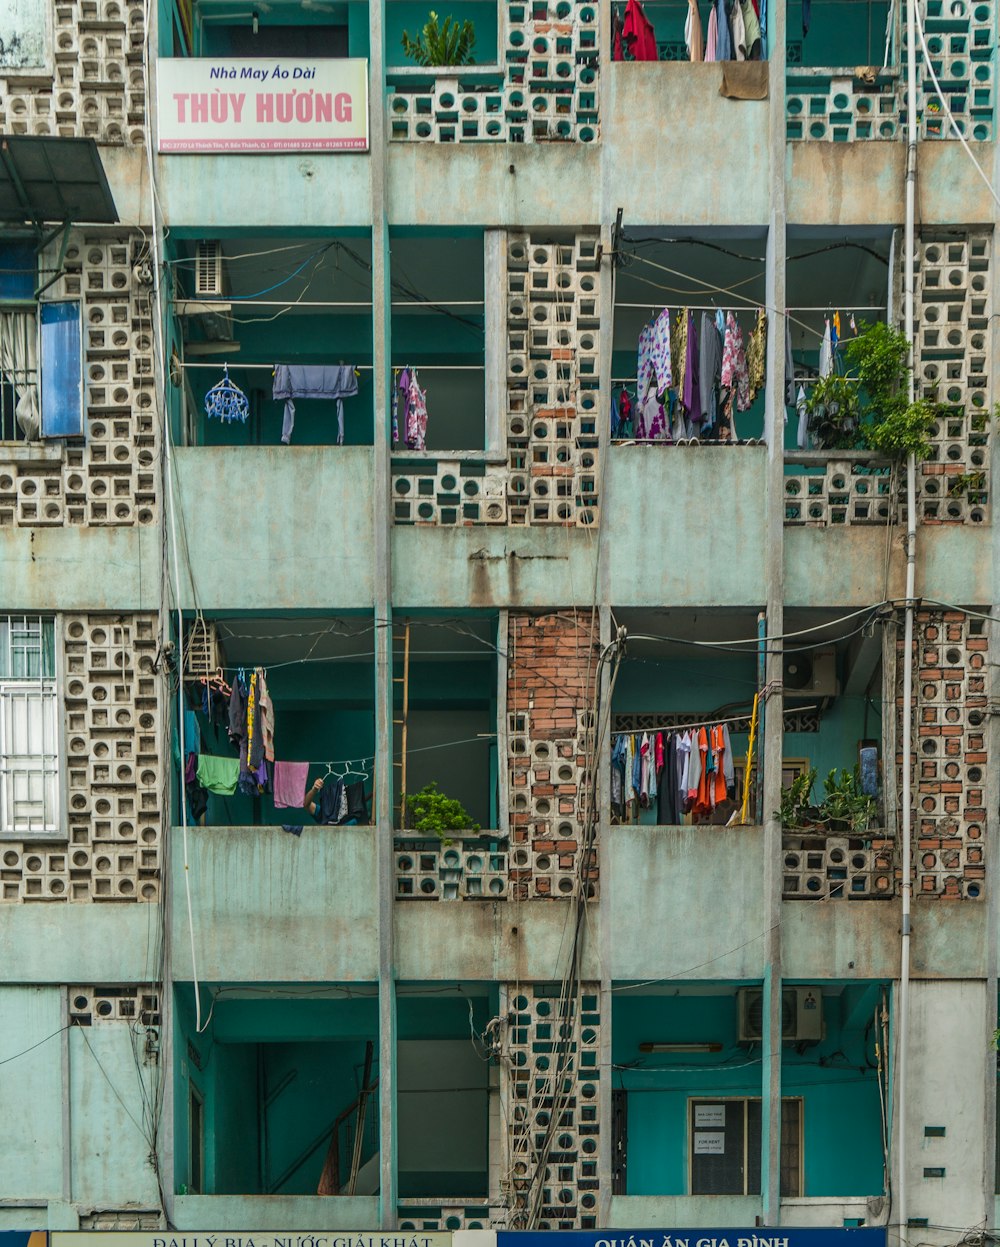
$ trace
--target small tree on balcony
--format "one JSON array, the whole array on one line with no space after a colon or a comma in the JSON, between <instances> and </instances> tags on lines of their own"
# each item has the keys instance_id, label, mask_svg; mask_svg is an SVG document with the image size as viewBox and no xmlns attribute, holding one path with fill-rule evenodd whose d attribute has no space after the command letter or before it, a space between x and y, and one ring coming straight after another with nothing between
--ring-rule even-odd
<instances>
[{"instance_id":1,"label":"small tree on balcony","mask_svg":"<svg viewBox=\"0 0 1000 1247\"><path fill-rule=\"evenodd\" d=\"M475 27L469 19L461 23L451 15L440 22L436 11L430 11L428 19L414 40L405 29L401 40L405 55L419 65L427 67L444 66L462 66L472 63L475 43Z\"/></svg>"},{"instance_id":2,"label":"small tree on balcony","mask_svg":"<svg viewBox=\"0 0 1000 1247\"><path fill-rule=\"evenodd\" d=\"M436 782L432 782L406 799L406 821L410 830L437 835L448 844L448 832L476 832L480 830L479 824L474 823L460 801L448 797L440 791Z\"/></svg>"}]
</instances>

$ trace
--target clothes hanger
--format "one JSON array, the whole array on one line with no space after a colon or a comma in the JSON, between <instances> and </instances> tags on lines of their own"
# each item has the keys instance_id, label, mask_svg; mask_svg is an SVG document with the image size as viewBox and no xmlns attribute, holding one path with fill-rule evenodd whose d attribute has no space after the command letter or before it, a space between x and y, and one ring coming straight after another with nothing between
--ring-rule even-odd
<instances>
[{"instance_id":1,"label":"clothes hanger","mask_svg":"<svg viewBox=\"0 0 1000 1247\"><path fill-rule=\"evenodd\" d=\"M229 378L228 365L224 364L224 377L206 393L204 403L205 413L208 418L217 418L223 423L239 421L245 423L249 416L250 407L248 398L240 388Z\"/></svg>"},{"instance_id":2,"label":"clothes hanger","mask_svg":"<svg viewBox=\"0 0 1000 1247\"><path fill-rule=\"evenodd\" d=\"M358 777L363 782L369 778L369 773L365 770L355 770L353 761L347 761L347 768L341 777L342 779L346 779L349 775ZM365 759L358 759L359 766L362 765Z\"/></svg>"}]
</instances>

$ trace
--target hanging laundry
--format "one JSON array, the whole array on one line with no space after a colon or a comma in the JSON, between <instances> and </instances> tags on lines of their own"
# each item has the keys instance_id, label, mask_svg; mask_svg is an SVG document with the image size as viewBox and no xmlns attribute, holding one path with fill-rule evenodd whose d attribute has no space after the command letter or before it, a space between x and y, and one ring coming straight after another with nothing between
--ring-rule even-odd
<instances>
[{"instance_id":1,"label":"hanging laundry","mask_svg":"<svg viewBox=\"0 0 1000 1247\"><path fill-rule=\"evenodd\" d=\"M818 369L820 378L825 378L833 372L833 351L831 326L829 317L825 317L825 326L820 348Z\"/></svg>"},{"instance_id":2,"label":"hanging laundry","mask_svg":"<svg viewBox=\"0 0 1000 1247\"><path fill-rule=\"evenodd\" d=\"M238 759L228 757L200 754L197 761L196 774L197 782L206 790L213 793L230 796L235 793L240 771L240 765Z\"/></svg>"},{"instance_id":3,"label":"hanging laundry","mask_svg":"<svg viewBox=\"0 0 1000 1247\"><path fill-rule=\"evenodd\" d=\"M343 399L358 395L357 373L353 365L326 366L277 364L274 370L272 398L279 401L284 400L284 410L281 441L284 445L290 443L294 425L295 411L294 398L336 400L338 431L337 444L344 444L344 416Z\"/></svg>"},{"instance_id":4,"label":"hanging laundry","mask_svg":"<svg viewBox=\"0 0 1000 1247\"><path fill-rule=\"evenodd\" d=\"M746 32L742 6L739 0L733 0L730 16L731 32L733 51L733 59L739 62L745 61L747 57Z\"/></svg>"},{"instance_id":5,"label":"hanging laundry","mask_svg":"<svg viewBox=\"0 0 1000 1247\"><path fill-rule=\"evenodd\" d=\"M300 808L304 806L307 777L309 767L309 763L276 761L274 769L274 804L276 808Z\"/></svg>"},{"instance_id":6,"label":"hanging laundry","mask_svg":"<svg viewBox=\"0 0 1000 1247\"><path fill-rule=\"evenodd\" d=\"M700 397L698 340L693 313L687 312L686 352L684 382L681 400L690 426L690 437L698 436L702 413Z\"/></svg>"},{"instance_id":7,"label":"hanging laundry","mask_svg":"<svg viewBox=\"0 0 1000 1247\"><path fill-rule=\"evenodd\" d=\"M671 356L671 327L669 309L663 308L653 325L649 353L655 379L657 392L663 394L673 383Z\"/></svg>"},{"instance_id":8,"label":"hanging laundry","mask_svg":"<svg viewBox=\"0 0 1000 1247\"><path fill-rule=\"evenodd\" d=\"M833 349L836 349L841 336L841 323L839 311L833 313L832 324L831 341Z\"/></svg>"},{"instance_id":9,"label":"hanging laundry","mask_svg":"<svg viewBox=\"0 0 1000 1247\"><path fill-rule=\"evenodd\" d=\"M622 42L634 61L655 61L659 60L654 28L645 13L641 0L628 0L622 32Z\"/></svg>"},{"instance_id":10,"label":"hanging laundry","mask_svg":"<svg viewBox=\"0 0 1000 1247\"><path fill-rule=\"evenodd\" d=\"M735 0L741 9L745 34L746 60L757 61L762 59L761 32L759 16L753 0Z\"/></svg>"},{"instance_id":11,"label":"hanging laundry","mask_svg":"<svg viewBox=\"0 0 1000 1247\"><path fill-rule=\"evenodd\" d=\"M728 13L727 0L715 0L714 6L717 18L717 38L716 61L728 61L734 59L732 37Z\"/></svg>"},{"instance_id":12,"label":"hanging laundry","mask_svg":"<svg viewBox=\"0 0 1000 1247\"><path fill-rule=\"evenodd\" d=\"M682 393L684 384L684 373L686 361L686 349L688 316L687 309L683 309L675 319L671 340L671 352L672 374L677 391Z\"/></svg>"},{"instance_id":13,"label":"hanging laundry","mask_svg":"<svg viewBox=\"0 0 1000 1247\"><path fill-rule=\"evenodd\" d=\"M704 58L705 62L713 62L717 60L718 21L714 3L710 9L706 36Z\"/></svg>"},{"instance_id":14,"label":"hanging laundry","mask_svg":"<svg viewBox=\"0 0 1000 1247\"><path fill-rule=\"evenodd\" d=\"M718 410L719 387L721 376L722 352L722 340L717 329L715 318L711 313L703 312L701 316L699 371L700 402L706 430L717 424Z\"/></svg>"},{"instance_id":15,"label":"hanging laundry","mask_svg":"<svg viewBox=\"0 0 1000 1247\"><path fill-rule=\"evenodd\" d=\"M405 433L407 448L414 450L424 450L426 446L426 433L428 416L426 404L426 391L420 389L416 369L412 369L409 375L406 427Z\"/></svg>"},{"instance_id":16,"label":"hanging laundry","mask_svg":"<svg viewBox=\"0 0 1000 1247\"><path fill-rule=\"evenodd\" d=\"M798 391L796 402L796 409L798 417L797 438L797 448L802 449L810 449L810 441L808 428L809 418L806 395L804 387L800 385Z\"/></svg>"},{"instance_id":17,"label":"hanging laundry","mask_svg":"<svg viewBox=\"0 0 1000 1247\"><path fill-rule=\"evenodd\" d=\"M229 378L227 365L222 380L208 390L204 402L205 414L210 419L218 419L223 423L241 422L246 424L249 414L249 400L242 390Z\"/></svg>"},{"instance_id":18,"label":"hanging laundry","mask_svg":"<svg viewBox=\"0 0 1000 1247\"><path fill-rule=\"evenodd\" d=\"M748 342L746 352L748 376L749 403L752 404L756 396L765 385L767 337L767 317L762 307L758 312L756 321Z\"/></svg>"},{"instance_id":19,"label":"hanging laundry","mask_svg":"<svg viewBox=\"0 0 1000 1247\"><path fill-rule=\"evenodd\" d=\"M735 395L736 410L745 411L750 407L749 392L749 382L746 357L743 345L742 332L733 313L727 313L721 377L722 388L730 391L729 398L730 406Z\"/></svg>"},{"instance_id":20,"label":"hanging laundry","mask_svg":"<svg viewBox=\"0 0 1000 1247\"><path fill-rule=\"evenodd\" d=\"M637 347L637 377L636 381L637 397L640 402L645 397L654 371L652 357L653 323L644 324L640 332Z\"/></svg>"},{"instance_id":21,"label":"hanging laundry","mask_svg":"<svg viewBox=\"0 0 1000 1247\"><path fill-rule=\"evenodd\" d=\"M703 32L700 14L697 5L697 0L688 0L689 7L684 30L685 43L687 48L689 62L702 62L704 58L704 51Z\"/></svg>"},{"instance_id":22,"label":"hanging laundry","mask_svg":"<svg viewBox=\"0 0 1000 1247\"><path fill-rule=\"evenodd\" d=\"M687 815L697 821L712 820L716 810L736 796L734 758L728 723L719 723L639 733L615 733L612 738L611 757L611 791L612 814L617 821L639 821L643 808L655 809L657 825L679 825Z\"/></svg>"}]
</instances>

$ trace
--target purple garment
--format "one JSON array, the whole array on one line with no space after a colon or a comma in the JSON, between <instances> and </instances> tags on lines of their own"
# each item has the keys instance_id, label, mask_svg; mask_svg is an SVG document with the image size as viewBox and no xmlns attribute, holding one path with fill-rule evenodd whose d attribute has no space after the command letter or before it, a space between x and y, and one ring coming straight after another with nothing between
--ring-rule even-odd
<instances>
[{"instance_id":1,"label":"purple garment","mask_svg":"<svg viewBox=\"0 0 1000 1247\"><path fill-rule=\"evenodd\" d=\"M274 771L274 804L276 808L304 807L306 785L309 763L276 761Z\"/></svg>"},{"instance_id":2,"label":"purple garment","mask_svg":"<svg viewBox=\"0 0 1000 1247\"><path fill-rule=\"evenodd\" d=\"M393 432L394 445L399 443L399 429L403 430L404 438L408 427L410 401L409 397L410 381L410 373L408 368L404 367L400 371L396 380L396 393L398 397L398 401Z\"/></svg>"},{"instance_id":3,"label":"purple garment","mask_svg":"<svg viewBox=\"0 0 1000 1247\"><path fill-rule=\"evenodd\" d=\"M699 348L694 316L690 311L688 315L684 385L682 400L691 426L701 423L702 416L700 392ZM697 429L691 427L692 436L697 435Z\"/></svg>"},{"instance_id":4,"label":"purple garment","mask_svg":"<svg viewBox=\"0 0 1000 1247\"><path fill-rule=\"evenodd\" d=\"M197 754L191 751L187 756L185 771L185 786L196 782L197 774Z\"/></svg>"}]
</instances>

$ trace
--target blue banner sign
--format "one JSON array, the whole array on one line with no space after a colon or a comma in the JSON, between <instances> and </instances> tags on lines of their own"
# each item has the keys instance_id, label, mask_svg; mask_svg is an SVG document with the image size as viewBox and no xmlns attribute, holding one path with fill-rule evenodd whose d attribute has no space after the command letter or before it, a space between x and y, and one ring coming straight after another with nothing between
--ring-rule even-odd
<instances>
[{"instance_id":1,"label":"blue banner sign","mask_svg":"<svg viewBox=\"0 0 1000 1247\"><path fill-rule=\"evenodd\" d=\"M497 1231L497 1247L885 1247L887 1230L883 1227L831 1228L755 1227L751 1228L609 1229L597 1231Z\"/></svg>"}]
</instances>

